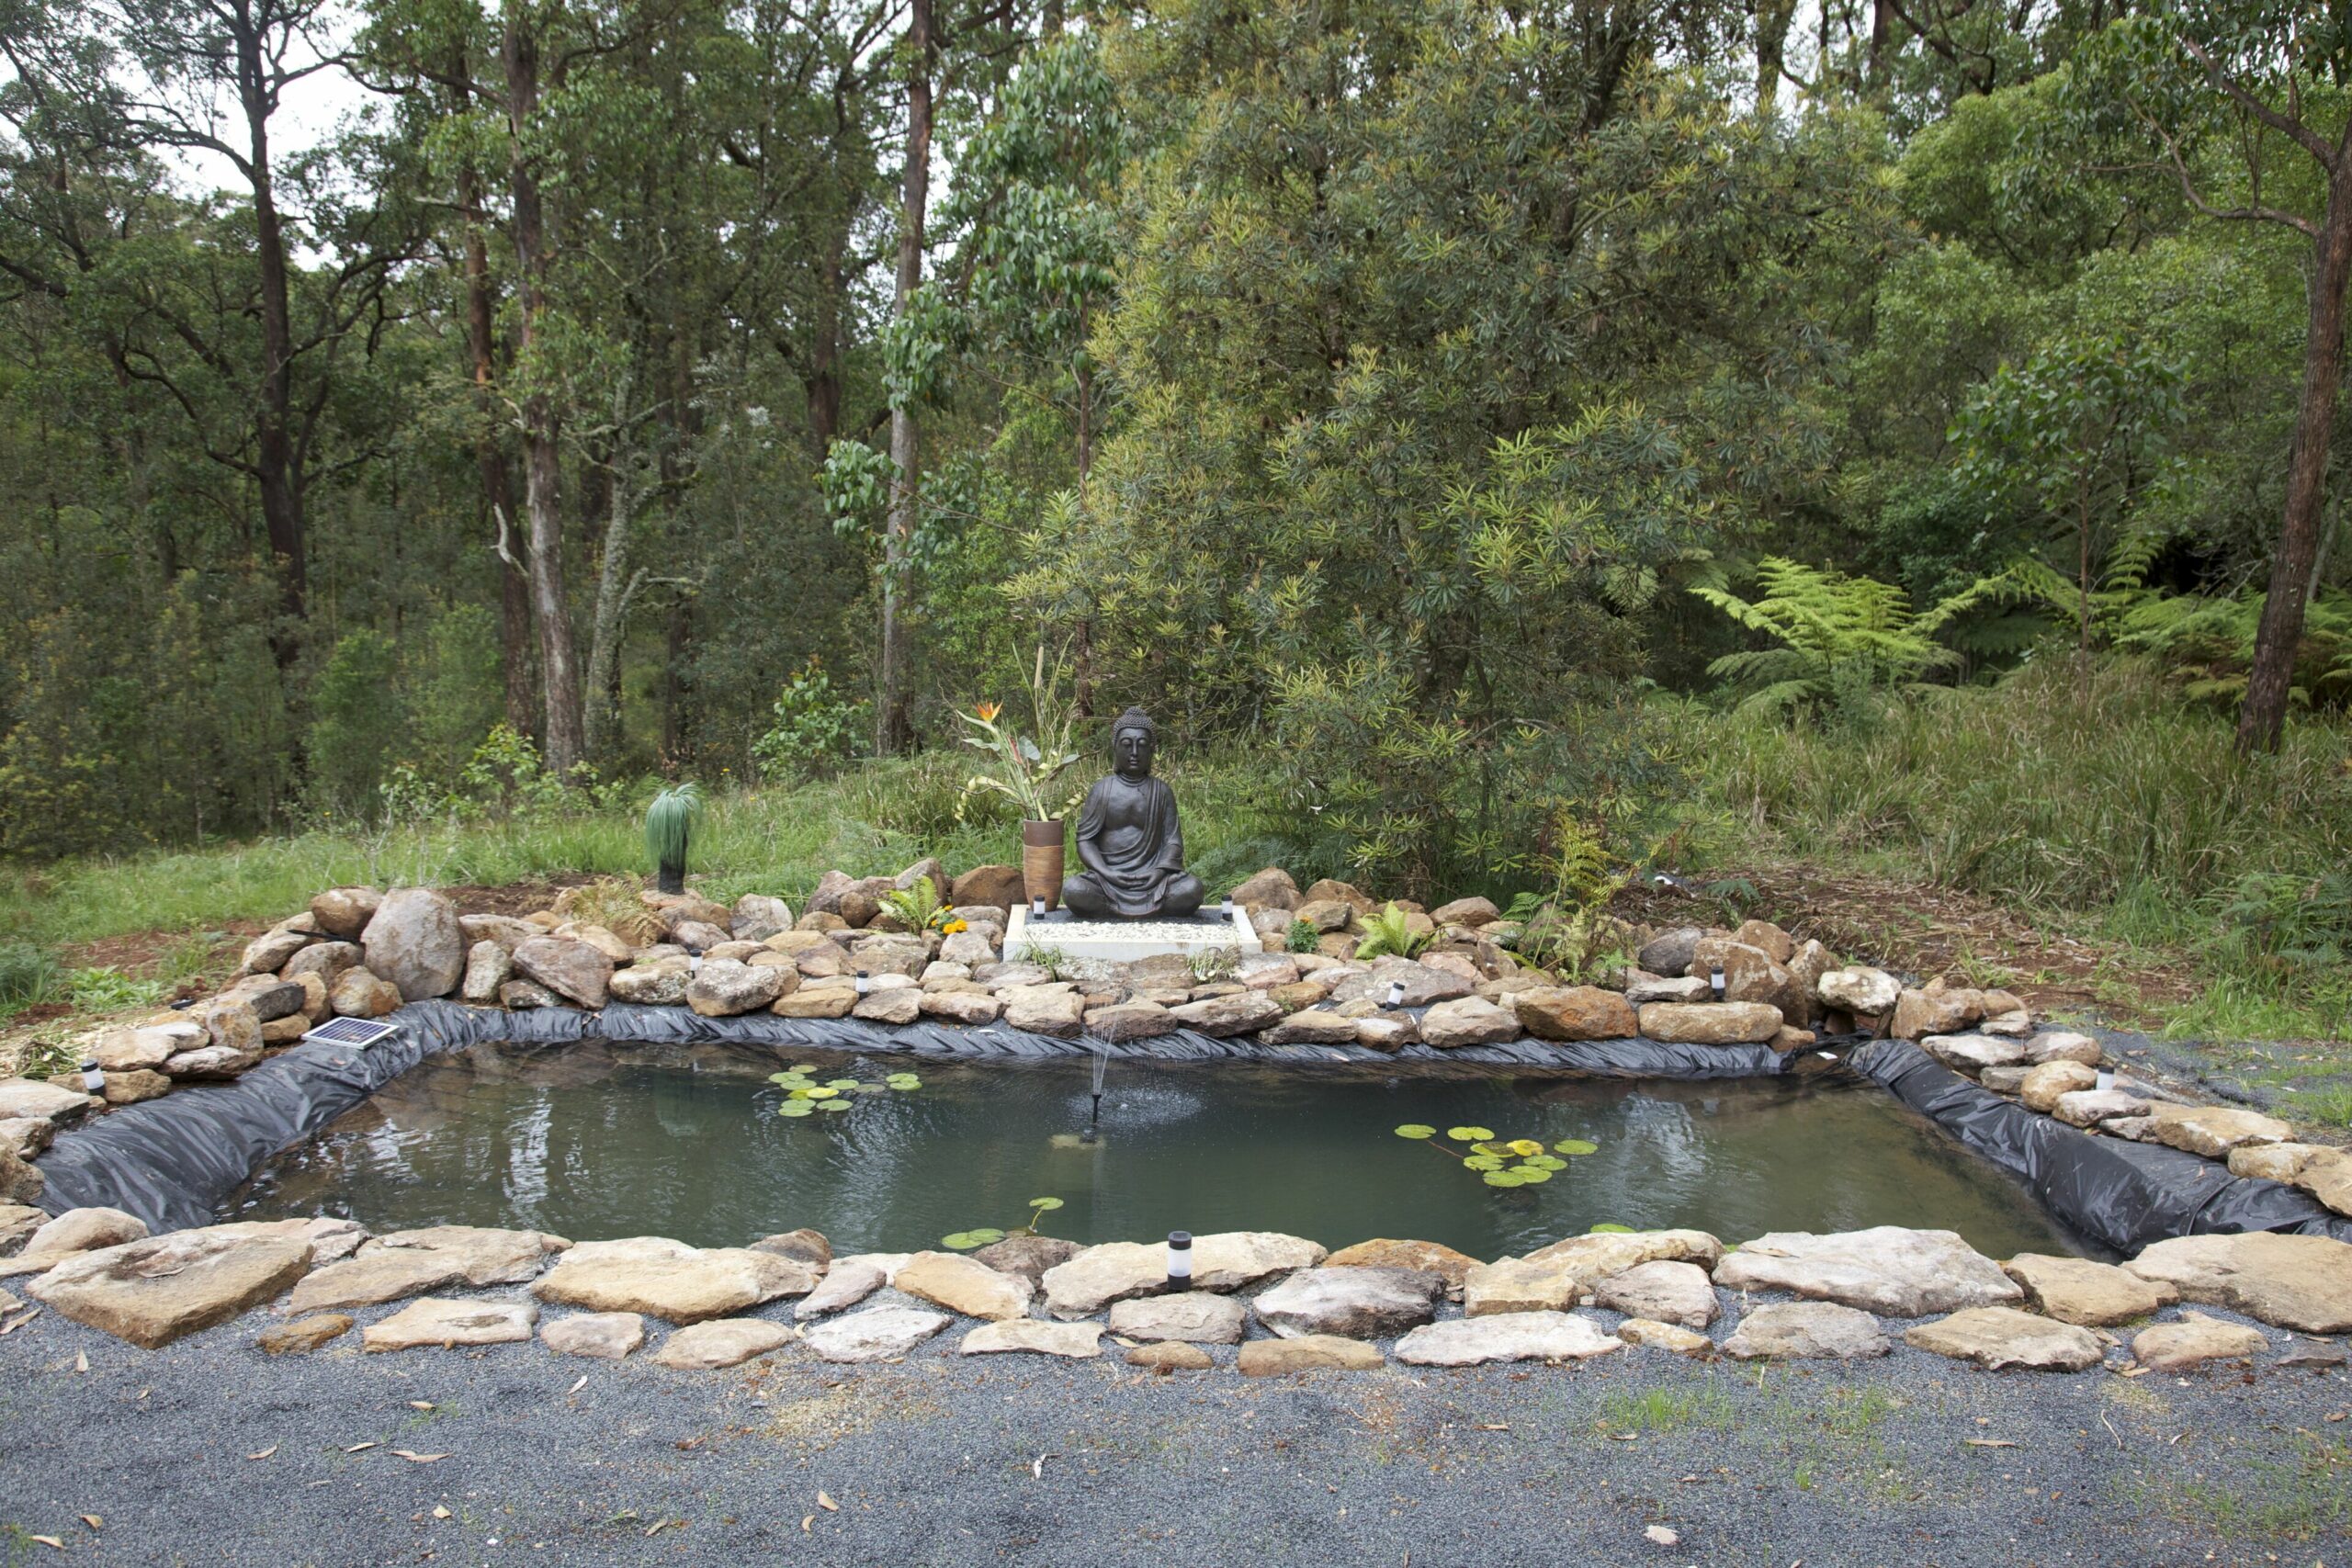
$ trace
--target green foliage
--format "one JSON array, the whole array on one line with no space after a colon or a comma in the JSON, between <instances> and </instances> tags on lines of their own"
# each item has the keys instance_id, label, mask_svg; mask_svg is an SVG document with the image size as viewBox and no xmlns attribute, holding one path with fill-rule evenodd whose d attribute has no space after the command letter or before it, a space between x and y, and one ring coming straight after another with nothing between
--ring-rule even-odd
<instances>
[{"instance_id":1,"label":"green foliage","mask_svg":"<svg viewBox=\"0 0 2352 1568\"><path fill-rule=\"evenodd\" d=\"M1429 1147L1479 1177L1485 1186L1504 1190L1543 1185L1569 1166L1564 1156L1595 1153L1598 1145L1579 1140L1564 1141L1554 1145L1555 1152L1547 1153L1541 1140L1523 1138L1498 1142L1491 1129L1463 1125L1447 1130L1445 1139L1467 1145L1466 1153L1435 1138L1435 1130L1427 1124L1408 1123L1395 1128L1395 1135Z\"/></svg>"},{"instance_id":2,"label":"green foliage","mask_svg":"<svg viewBox=\"0 0 2352 1568\"><path fill-rule=\"evenodd\" d=\"M1852 711L1865 699L1916 682L1922 674L1959 663L1958 654L1934 642L1932 634L1983 594L1966 595L1915 615L1902 588L1776 557L1761 562L1758 573L1764 594L1752 603L1717 587L1699 586L1690 591L1744 628L1775 638L1778 648L1724 655L1709 667L1709 673L1744 694L1738 709L1751 715L1794 709Z\"/></svg>"},{"instance_id":3,"label":"green foliage","mask_svg":"<svg viewBox=\"0 0 2352 1568\"><path fill-rule=\"evenodd\" d=\"M2184 695L2233 708L2244 696L2257 625L2267 594L2248 593L2231 596L2150 593L2120 595L2111 622L2117 645L2154 656L2181 678ZM2312 597L2308 605L2291 699L2300 704L2341 704L2352 690L2352 594L2327 591Z\"/></svg>"},{"instance_id":4,"label":"green foliage","mask_svg":"<svg viewBox=\"0 0 2352 1568\"><path fill-rule=\"evenodd\" d=\"M900 927L909 932L920 932L947 923L949 911L943 904L933 878L928 875L915 877L912 887L889 891L882 895L881 904Z\"/></svg>"},{"instance_id":5,"label":"green foliage","mask_svg":"<svg viewBox=\"0 0 2352 1568\"><path fill-rule=\"evenodd\" d=\"M33 942L0 941L0 1012L15 1011L47 999L58 982L57 968L50 955Z\"/></svg>"},{"instance_id":6,"label":"green foliage","mask_svg":"<svg viewBox=\"0 0 2352 1568\"><path fill-rule=\"evenodd\" d=\"M995 772L973 776L965 784L966 797L986 791L1012 801L1026 821L1050 821L1062 816L1066 807L1057 789L1057 782L1080 758L1074 737L1080 717L1076 706L1061 695L1062 664L1058 657L1049 668L1043 645L1037 648L1028 680L1033 728L1026 736L1001 720L1001 704L993 700L981 701L968 713L958 711L957 719L977 733L961 737L965 744L986 754Z\"/></svg>"},{"instance_id":7,"label":"green foliage","mask_svg":"<svg viewBox=\"0 0 2352 1568\"><path fill-rule=\"evenodd\" d=\"M1303 919L1294 919L1287 928L1285 944L1287 951L1293 953L1311 953L1318 951L1322 931L1314 921Z\"/></svg>"},{"instance_id":8,"label":"green foliage","mask_svg":"<svg viewBox=\"0 0 2352 1568\"><path fill-rule=\"evenodd\" d=\"M76 1010L93 1013L159 1005L166 994L166 987L159 980L135 979L110 966L71 969L65 978L66 998Z\"/></svg>"},{"instance_id":9,"label":"green foliage","mask_svg":"<svg viewBox=\"0 0 2352 1568\"><path fill-rule=\"evenodd\" d=\"M308 736L311 798L322 810L357 816L371 809L403 729L404 716L399 702L397 651L390 639L369 628L345 635L336 644L312 691L313 716Z\"/></svg>"},{"instance_id":10,"label":"green foliage","mask_svg":"<svg viewBox=\"0 0 2352 1568\"><path fill-rule=\"evenodd\" d=\"M870 722L868 703L841 697L820 660L813 657L786 685L772 707L773 724L751 746L751 755L765 777L781 783L824 777L856 752Z\"/></svg>"},{"instance_id":11,"label":"green foliage","mask_svg":"<svg viewBox=\"0 0 2352 1568\"><path fill-rule=\"evenodd\" d=\"M1057 1197L1046 1196L1030 1199L1028 1218L1025 1224L1010 1231L995 1227L978 1227L953 1233L942 1237L942 1245L956 1251L973 1250L1004 1239L1009 1235L1034 1235L1039 1234L1039 1224L1045 1214L1064 1206L1064 1201Z\"/></svg>"},{"instance_id":12,"label":"green foliage","mask_svg":"<svg viewBox=\"0 0 2352 1568\"><path fill-rule=\"evenodd\" d=\"M1408 914L1393 900L1382 910L1363 919L1363 932L1354 955L1362 959L1391 956L1414 959L1436 940L1434 929L1418 931L1409 926Z\"/></svg>"}]
</instances>

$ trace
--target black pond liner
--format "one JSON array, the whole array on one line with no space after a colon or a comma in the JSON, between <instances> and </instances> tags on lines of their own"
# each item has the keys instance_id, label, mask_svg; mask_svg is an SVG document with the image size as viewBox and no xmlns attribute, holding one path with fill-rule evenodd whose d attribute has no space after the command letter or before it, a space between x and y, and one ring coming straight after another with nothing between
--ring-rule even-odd
<instances>
[{"instance_id":1,"label":"black pond liner","mask_svg":"<svg viewBox=\"0 0 2352 1568\"><path fill-rule=\"evenodd\" d=\"M2336 1216L2306 1193L2275 1181L2234 1177L2219 1162L2164 1146L2089 1134L2005 1099L1957 1075L1910 1043L1884 1040L1848 1055L1847 1064L1876 1082L1972 1150L2021 1180L2049 1212L2081 1235L2129 1257L2154 1242L2191 1234L2271 1231L2319 1235L2352 1242L2352 1219Z\"/></svg>"},{"instance_id":2,"label":"black pond liner","mask_svg":"<svg viewBox=\"0 0 2352 1568\"><path fill-rule=\"evenodd\" d=\"M102 1205L131 1213L157 1233L212 1224L220 1205L272 1156L302 1142L428 1055L494 1042L552 1047L588 1039L650 1044L730 1044L983 1059L1039 1059L1089 1055L1099 1049L1116 1058L1177 1061L1244 1060L1299 1065L1476 1065L1492 1068L1537 1067L1594 1076L1701 1079L1769 1076L1787 1070L1791 1062L1767 1046L1674 1046L1643 1040L1566 1043L1534 1041L1445 1050L1417 1044L1390 1055L1353 1045L1268 1045L1185 1032L1125 1044L1060 1039L994 1026L968 1028L928 1022L895 1027L855 1020L793 1020L761 1014L713 1019L680 1008L614 1004L597 1013L550 1008L512 1012L424 1000L392 1014L401 1032L364 1051L317 1043L298 1043L226 1084L187 1087L64 1132L37 1162L47 1180L40 1205L51 1213Z\"/></svg>"}]
</instances>

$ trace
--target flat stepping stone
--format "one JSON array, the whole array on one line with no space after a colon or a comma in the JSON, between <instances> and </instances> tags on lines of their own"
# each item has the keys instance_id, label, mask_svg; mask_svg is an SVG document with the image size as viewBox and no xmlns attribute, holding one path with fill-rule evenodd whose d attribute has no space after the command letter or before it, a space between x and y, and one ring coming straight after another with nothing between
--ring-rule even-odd
<instances>
[{"instance_id":1,"label":"flat stepping stone","mask_svg":"<svg viewBox=\"0 0 2352 1568\"><path fill-rule=\"evenodd\" d=\"M1114 1303L1169 1291L1165 1244L1110 1243L1087 1248L1046 1272L1042 1279L1050 1314L1063 1320L1091 1317ZM1193 1289L1218 1292L1239 1290L1273 1276L1323 1263L1328 1250L1314 1242L1276 1233L1228 1232L1197 1236L1193 1247Z\"/></svg>"},{"instance_id":2,"label":"flat stepping stone","mask_svg":"<svg viewBox=\"0 0 2352 1568\"><path fill-rule=\"evenodd\" d=\"M1238 1372L1248 1377L1277 1376L1294 1372L1324 1370L1354 1371L1377 1371L1386 1363L1378 1348L1366 1342L1330 1336L1310 1336L1299 1337L1253 1340L1242 1345L1237 1362Z\"/></svg>"},{"instance_id":3,"label":"flat stepping stone","mask_svg":"<svg viewBox=\"0 0 2352 1568\"><path fill-rule=\"evenodd\" d=\"M1173 1341L1140 1346L1127 1350L1125 1359L1126 1364L1166 1375L1178 1371L1207 1370L1214 1366L1212 1357L1193 1344Z\"/></svg>"},{"instance_id":4,"label":"flat stepping stone","mask_svg":"<svg viewBox=\"0 0 2352 1568\"><path fill-rule=\"evenodd\" d=\"M1721 1310L1709 1273L1692 1263L1662 1259L1642 1264L1601 1281L1595 1293L1595 1304L1633 1317L1673 1324L1692 1330L1702 1330L1713 1323Z\"/></svg>"},{"instance_id":5,"label":"flat stepping stone","mask_svg":"<svg viewBox=\"0 0 2352 1568\"><path fill-rule=\"evenodd\" d=\"M1398 1360L1415 1365L1462 1366L1500 1361L1537 1360L1556 1361L1582 1359L1620 1350L1626 1343L1613 1334L1605 1333L1589 1320L1566 1312L1539 1311L1495 1314L1425 1325L1404 1336L1395 1347Z\"/></svg>"},{"instance_id":6,"label":"flat stepping stone","mask_svg":"<svg viewBox=\"0 0 2352 1568\"><path fill-rule=\"evenodd\" d=\"M657 1364L678 1370L703 1371L731 1367L772 1351L797 1337L797 1331L786 1325L753 1318L730 1318L704 1321L675 1331L649 1359Z\"/></svg>"},{"instance_id":7,"label":"flat stepping stone","mask_svg":"<svg viewBox=\"0 0 2352 1568\"><path fill-rule=\"evenodd\" d=\"M1035 1291L1030 1281L1020 1275L1003 1272L965 1256L937 1251L913 1253L896 1271L890 1283L899 1291L965 1316L1000 1321L1025 1317Z\"/></svg>"},{"instance_id":8,"label":"flat stepping stone","mask_svg":"<svg viewBox=\"0 0 2352 1568\"><path fill-rule=\"evenodd\" d=\"M889 1269L897 1266L895 1261L888 1265L865 1255L835 1259L818 1286L794 1305L796 1317L804 1321L838 1313L858 1304L888 1283Z\"/></svg>"},{"instance_id":9,"label":"flat stepping stone","mask_svg":"<svg viewBox=\"0 0 2352 1568\"><path fill-rule=\"evenodd\" d=\"M984 1324L967 1333L958 1344L958 1353L965 1356L997 1353L1035 1353L1071 1359L1089 1359L1099 1355L1101 1326L1084 1322L1062 1323L1027 1317Z\"/></svg>"},{"instance_id":10,"label":"flat stepping stone","mask_svg":"<svg viewBox=\"0 0 2352 1568\"><path fill-rule=\"evenodd\" d=\"M578 1245L532 1286L533 1293L544 1302L599 1312L635 1312L681 1325L736 1314L777 1297L805 1294L819 1282L822 1272L808 1261L743 1248L696 1248L669 1238L640 1237Z\"/></svg>"},{"instance_id":11,"label":"flat stepping stone","mask_svg":"<svg viewBox=\"0 0 2352 1568\"><path fill-rule=\"evenodd\" d=\"M2100 1364L2104 1352L2100 1340L2088 1329L2007 1307L1970 1308L1934 1322L1913 1326L1905 1333L1905 1344L1942 1356L1971 1360L1992 1371L2012 1367L2074 1371Z\"/></svg>"},{"instance_id":12,"label":"flat stepping stone","mask_svg":"<svg viewBox=\"0 0 2352 1568\"><path fill-rule=\"evenodd\" d=\"M540 1325L540 1339L554 1352L605 1359L622 1359L642 1347L647 1337L643 1316L636 1313L578 1314Z\"/></svg>"},{"instance_id":13,"label":"flat stepping stone","mask_svg":"<svg viewBox=\"0 0 2352 1568\"><path fill-rule=\"evenodd\" d=\"M1716 1352L1716 1346L1705 1335L1674 1325L1637 1317L1626 1319L1617 1326L1618 1338L1630 1345L1666 1350L1693 1359L1712 1359Z\"/></svg>"},{"instance_id":14,"label":"flat stepping stone","mask_svg":"<svg viewBox=\"0 0 2352 1568\"><path fill-rule=\"evenodd\" d=\"M948 1326L952 1319L944 1313L910 1307L878 1307L838 1316L804 1331L804 1343L821 1359L830 1362L860 1363L899 1359Z\"/></svg>"},{"instance_id":15,"label":"flat stepping stone","mask_svg":"<svg viewBox=\"0 0 2352 1568\"><path fill-rule=\"evenodd\" d=\"M1388 1338L1431 1321L1446 1289L1442 1275L1406 1269L1359 1267L1333 1269L1328 1266L1298 1270L1258 1296L1253 1303L1256 1316L1268 1329L1283 1337L1331 1335L1355 1339Z\"/></svg>"},{"instance_id":16,"label":"flat stepping stone","mask_svg":"<svg viewBox=\"0 0 2352 1568\"><path fill-rule=\"evenodd\" d=\"M2257 1330L2189 1311L2177 1322L2155 1325L2134 1336L2132 1346L2133 1357L2142 1364L2158 1371L2175 1372L2195 1369L2211 1360L2247 1359L2268 1349L2268 1340Z\"/></svg>"},{"instance_id":17,"label":"flat stepping stone","mask_svg":"<svg viewBox=\"0 0 2352 1568\"><path fill-rule=\"evenodd\" d=\"M2174 1288L2184 1301L2223 1306L2267 1323L2309 1334L2337 1334L2352 1331L2352 1245L2325 1236L2269 1233L2182 1236L2154 1244L2122 1267L2139 1278Z\"/></svg>"},{"instance_id":18,"label":"flat stepping stone","mask_svg":"<svg viewBox=\"0 0 2352 1568\"><path fill-rule=\"evenodd\" d=\"M1741 1359L1850 1359L1884 1356L1891 1348L1875 1318L1864 1311L1830 1303L1802 1302L1769 1304L1750 1312L1722 1347L1726 1354Z\"/></svg>"},{"instance_id":19,"label":"flat stepping stone","mask_svg":"<svg viewBox=\"0 0 2352 1568\"><path fill-rule=\"evenodd\" d=\"M2091 1326L2109 1326L2147 1317L2180 1299L2177 1288L2145 1280L2122 1268L2078 1258L2021 1253L2002 1265L2005 1272L2025 1288L2030 1307L2064 1323Z\"/></svg>"},{"instance_id":20,"label":"flat stepping stone","mask_svg":"<svg viewBox=\"0 0 2352 1568\"><path fill-rule=\"evenodd\" d=\"M1334 1251L1324 1260L1326 1267L1381 1267L1408 1269L1437 1273L1443 1279L1449 1291L1459 1295L1470 1269L1480 1266L1480 1260L1442 1244L1408 1239L1375 1238Z\"/></svg>"},{"instance_id":21,"label":"flat stepping stone","mask_svg":"<svg viewBox=\"0 0 2352 1568\"><path fill-rule=\"evenodd\" d=\"M1196 1344L1238 1344L1244 1337L1248 1312L1246 1303L1233 1296L1191 1291L1170 1295L1137 1298L1114 1304L1108 1317L1110 1333L1144 1342L1182 1342Z\"/></svg>"},{"instance_id":22,"label":"flat stepping stone","mask_svg":"<svg viewBox=\"0 0 2352 1568\"><path fill-rule=\"evenodd\" d=\"M1880 1226L1849 1233L1771 1233L1745 1243L1714 1269L1714 1283L1735 1291L1775 1290L1892 1316L1915 1318L1976 1306L2011 1304L2023 1299L2023 1288L1952 1231Z\"/></svg>"},{"instance_id":23,"label":"flat stepping stone","mask_svg":"<svg viewBox=\"0 0 2352 1568\"><path fill-rule=\"evenodd\" d=\"M266 1328L255 1340L257 1348L273 1356L310 1352L349 1331L354 1325L354 1320L347 1314L329 1312Z\"/></svg>"},{"instance_id":24,"label":"flat stepping stone","mask_svg":"<svg viewBox=\"0 0 2352 1568\"><path fill-rule=\"evenodd\" d=\"M228 1320L277 1296L309 1269L313 1252L308 1242L219 1236L197 1228L148 1238L66 1258L26 1286L27 1292L71 1320L151 1349Z\"/></svg>"},{"instance_id":25,"label":"flat stepping stone","mask_svg":"<svg viewBox=\"0 0 2352 1568\"><path fill-rule=\"evenodd\" d=\"M428 1348L449 1348L530 1340L537 1318L538 1307L528 1302L487 1302L426 1297L414 1302L397 1314L362 1330L363 1349L374 1353Z\"/></svg>"}]
</instances>

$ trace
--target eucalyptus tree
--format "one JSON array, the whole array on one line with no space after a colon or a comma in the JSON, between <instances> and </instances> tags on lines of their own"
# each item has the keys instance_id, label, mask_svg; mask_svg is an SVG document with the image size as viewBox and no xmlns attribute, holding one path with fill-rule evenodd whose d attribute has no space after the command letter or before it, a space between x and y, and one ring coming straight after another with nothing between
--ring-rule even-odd
<instances>
[{"instance_id":1,"label":"eucalyptus tree","mask_svg":"<svg viewBox=\"0 0 2352 1568\"><path fill-rule=\"evenodd\" d=\"M2236 738L2241 751L2273 750L2280 739L2320 549L2332 443L2343 385L2347 286L2352 286L2352 17L2341 5L2253 0L2166 0L2106 28L2079 55L2075 67L2075 104L2089 135L2106 141L2117 165L2162 171L2176 181L2182 198L2202 217L2224 223L2282 226L2309 243L2301 389L2286 472L2285 496Z\"/></svg>"}]
</instances>

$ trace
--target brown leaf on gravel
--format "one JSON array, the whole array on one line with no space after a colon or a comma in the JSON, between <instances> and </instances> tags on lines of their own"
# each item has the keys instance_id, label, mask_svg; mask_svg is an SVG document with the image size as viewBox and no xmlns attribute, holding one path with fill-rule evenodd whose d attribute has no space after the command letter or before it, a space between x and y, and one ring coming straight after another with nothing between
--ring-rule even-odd
<instances>
[{"instance_id":1,"label":"brown leaf on gravel","mask_svg":"<svg viewBox=\"0 0 2352 1568\"><path fill-rule=\"evenodd\" d=\"M277 1445L273 1445L259 1451L249 1453L244 1456L246 1460L255 1461L266 1460L274 1455L277 1450Z\"/></svg>"},{"instance_id":2,"label":"brown leaf on gravel","mask_svg":"<svg viewBox=\"0 0 2352 1568\"><path fill-rule=\"evenodd\" d=\"M828 1512L839 1511L839 1506L824 1492L820 1490L817 1497L819 1506Z\"/></svg>"},{"instance_id":3,"label":"brown leaf on gravel","mask_svg":"<svg viewBox=\"0 0 2352 1568\"><path fill-rule=\"evenodd\" d=\"M84 1514L77 1517L92 1530L96 1532L103 1528L103 1521L102 1517L94 1514Z\"/></svg>"},{"instance_id":4,"label":"brown leaf on gravel","mask_svg":"<svg viewBox=\"0 0 2352 1568\"><path fill-rule=\"evenodd\" d=\"M378 1441L370 1440L345 1447L342 1451L347 1454L357 1453L379 1446Z\"/></svg>"},{"instance_id":5,"label":"brown leaf on gravel","mask_svg":"<svg viewBox=\"0 0 2352 1568\"><path fill-rule=\"evenodd\" d=\"M398 1457L414 1463L424 1464L435 1462L449 1456L447 1452L428 1453L421 1453L402 1449L392 1449L391 1452Z\"/></svg>"}]
</instances>

